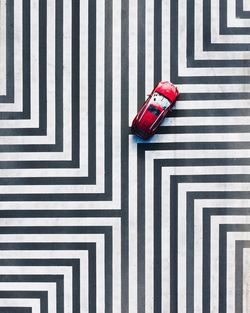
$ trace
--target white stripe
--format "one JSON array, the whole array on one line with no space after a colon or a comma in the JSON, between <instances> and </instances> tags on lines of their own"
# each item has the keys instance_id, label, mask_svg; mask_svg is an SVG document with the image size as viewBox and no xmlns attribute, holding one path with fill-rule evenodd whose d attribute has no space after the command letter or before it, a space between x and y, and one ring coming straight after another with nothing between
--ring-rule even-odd
<instances>
[{"instance_id":1,"label":"white stripe","mask_svg":"<svg viewBox=\"0 0 250 313\"><path fill-rule=\"evenodd\" d=\"M112 44L113 42L112 53L113 78L112 81L112 121L113 125L112 132L112 185L113 183L112 192L112 198L114 202L119 203L118 208L121 208L121 19L121 0L112 1L113 6L112 11L113 22ZM121 284L121 274L120 263L115 275L113 275L113 283L115 287L113 290L113 312L121 312L121 292L119 292ZM121 237L119 236L114 242L114 251L116 251L113 255L113 264L117 264L116 261L120 262L121 250ZM119 230L120 228L120 218L119 221Z\"/></svg>"},{"instance_id":2,"label":"white stripe","mask_svg":"<svg viewBox=\"0 0 250 313\"><path fill-rule=\"evenodd\" d=\"M72 98L72 53L71 49L72 43L72 3L68 0L64 0L63 3L63 92L63 139L63 151L64 159L71 160L72 158L72 105L73 107ZM48 109L48 118L51 112ZM50 122L48 119L48 126ZM54 124L56 128L56 126L54 120Z\"/></svg>"},{"instance_id":3,"label":"white stripe","mask_svg":"<svg viewBox=\"0 0 250 313\"><path fill-rule=\"evenodd\" d=\"M178 309L182 312L186 312L187 309L186 304L187 306L186 289L186 270L187 272L186 263L186 230L187 226L185 222L183 224L184 218L186 222L186 197L182 198L181 197L181 188L179 183L178 192L178 247L178 259L177 263L178 279Z\"/></svg>"},{"instance_id":4,"label":"white stripe","mask_svg":"<svg viewBox=\"0 0 250 313\"><path fill-rule=\"evenodd\" d=\"M232 109L239 108L249 108L249 100L245 100L243 99L241 100L197 100L193 101L191 100L185 101L177 100L176 104L174 108L175 110L182 109L213 109L228 108ZM181 89L182 87L184 85L181 85Z\"/></svg>"},{"instance_id":5,"label":"white stripe","mask_svg":"<svg viewBox=\"0 0 250 313\"><path fill-rule=\"evenodd\" d=\"M113 44L113 51L112 49L113 57L113 78L112 83L113 81L112 89L113 87L112 104L112 121L113 125L112 144L112 169L113 175L112 179L113 183L113 199L120 204L121 200L121 42L120 38L121 34L121 0L112 1L113 5L113 32L112 36ZM115 311L120 311L120 296L115 300L114 307L116 308Z\"/></svg>"},{"instance_id":6,"label":"white stripe","mask_svg":"<svg viewBox=\"0 0 250 313\"><path fill-rule=\"evenodd\" d=\"M198 191L205 192L212 191L210 192L217 191L235 191L239 190L250 191L250 183L241 183L243 182L231 183L224 182L222 183L214 183L216 182L210 183L204 183L198 182L196 183L179 183L179 187L180 193L183 192ZM204 173L210 174L214 174L213 173L212 169L210 172L206 167ZM182 201L182 199L179 200Z\"/></svg>"},{"instance_id":7,"label":"white stripe","mask_svg":"<svg viewBox=\"0 0 250 313\"><path fill-rule=\"evenodd\" d=\"M76 201L57 201L53 202L49 201L44 201L40 202L36 201L27 201L29 202L23 201L24 202L18 201L2 201L0 204L0 210L10 210L15 209L36 210L40 209L44 210L48 209L59 210L68 210L70 209L83 210L106 209L120 209L119 205L121 204L114 201Z\"/></svg>"},{"instance_id":8,"label":"white stripe","mask_svg":"<svg viewBox=\"0 0 250 313\"><path fill-rule=\"evenodd\" d=\"M6 48L7 50L6 41L6 0L2 0L0 3L0 43L1 41L0 50L0 95L6 95L6 81L7 79L6 74L7 76L6 69ZM3 104L0 104L0 110L2 105Z\"/></svg>"},{"instance_id":9,"label":"white stripe","mask_svg":"<svg viewBox=\"0 0 250 313\"><path fill-rule=\"evenodd\" d=\"M67 278L69 282L72 282L72 267L70 266L35 266L37 265L31 266L21 266L18 265L14 266L0 266L0 275L6 274L7 275L17 275L22 273L24 275L62 275Z\"/></svg>"},{"instance_id":10,"label":"white stripe","mask_svg":"<svg viewBox=\"0 0 250 313\"><path fill-rule=\"evenodd\" d=\"M154 270L153 266L154 262L154 227L152 226L154 222L154 211L152 208L154 207L152 194L154 193L154 180L153 171L148 169L146 166L145 179L145 226L145 249L146 253L145 258L145 267L146 271L145 280L145 300L146 312L149 313L153 312L154 304Z\"/></svg>"},{"instance_id":11,"label":"white stripe","mask_svg":"<svg viewBox=\"0 0 250 313\"><path fill-rule=\"evenodd\" d=\"M102 186L99 192L104 192L104 138L105 134L104 129L104 112L105 100L104 79L105 61L104 57L105 37L105 13L105 5L104 1L99 0L97 1L96 16L96 66L97 64L96 73L96 171L97 175L96 180L96 184ZM105 125L108 127L110 125ZM91 97L91 95L88 96Z\"/></svg>"},{"instance_id":12,"label":"white stripe","mask_svg":"<svg viewBox=\"0 0 250 313\"><path fill-rule=\"evenodd\" d=\"M13 185L11 186L0 186L0 193L13 194L17 193L20 194L26 193L31 194L36 193L41 194L46 193L59 194L63 194L69 193L67 194L77 193L81 194L86 193L94 193L98 192L97 187L99 187L100 186L90 185L23 185L25 186L17 185ZM102 190L99 191L102 192Z\"/></svg>"},{"instance_id":13,"label":"white stripe","mask_svg":"<svg viewBox=\"0 0 250 313\"><path fill-rule=\"evenodd\" d=\"M15 84L14 86L15 101L18 105L19 110L24 108L23 107L22 101L23 93L23 88L22 69L23 65L22 58L22 49L23 33L22 16L23 12L22 11L22 1L17 1L19 2L15 2L14 9L14 19L15 23L14 32L14 75ZM15 120L14 122L18 125L17 121Z\"/></svg>"},{"instance_id":14,"label":"white stripe","mask_svg":"<svg viewBox=\"0 0 250 313\"><path fill-rule=\"evenodd\" d=\"M34 218L17 218L13 219L9 218L4 218L0 219L0 226L8 225L9 226L66 226L112 226L114 238L117 240L119 236L120 232L120 218L109 217L95 218L85 217L81 218L79 217L77 218L44 218L40 219Z\"/></svg>"},{"instance_id":15,"label":"white stripe","mask_svg":"<svg viewBox=\"0 0 250 313\"><path fill-rule=\"evenodd\" d=\"M104 235L102 234L94 235L96 234L66 234L68 235L62 234L43 234L42 237L42 242L44 243L55 242L80 242L78 243L94 242L98 244L96 245L101 245L101 250L104 254L103 248L104 244ZM1 235L1 239L5 242L33 242L31 243L41 242L41 235L33 234L32 235L32 236L24 234L16 235L18 234L12 234L4 235L5 234Z\"/></svg>"},{"instance_id":16,"label":"white stripe","mask_svg":"<svg viewBox=\"0 0 250 313\"><path fill-rule=\"evenodd\" d=\"M224 67L208 68L204 67L194 68L187 68L186 61L186 55L184 59L180 59L183 53L179 53L179 63L180 67L178 75L183 76L190 76L194 77L199 76L212 76L210 77L217 76L236 76L234 75L241 76L248 76L249 74L248 68L246 67L228 68Z\"/></svg>"},{"instance_id":17,"label":"white stripe","mask_svg":"<svg viewBox=\"0 0 250 313\"><path fill-rule=\"evenodd\" d=\"M80 303L81 311L85 312L89 312L89 296L88 296L90 291L89 288L89 260L86 255L84 261L84 265L81 261L80 268L80 273L81 281L80 290L85 292L81 292L80 297ZM99 266L98 261L96 267L97 266L96 271L97 269L96 284L96 307L99 308L99 292L101 287L102 288L103 286L103 290L101 289L102 294L104 289L104 285L100 287L100 283L98 274Z\"/></svg>"},{"instance_id":18,"label":"white stripe","mask_svg":"<svg viewBox=\"0 0 250 313\"><path fill-rule=\"evenodd\" d=\"M219 208L232 207L241 208L239 207L245 208L249 208L250 206L250 200L248 199L195 199L195 208L197 205L197 208L202 207L214 207ZM201 212L198 210L197 209L196 214L198 214Z\"/></svg>"},{"instance_id":19,"label":"white stripe","mask_svg":"<svg viewBox=\"0 0 250 313\"><path fill-rule=\"evenodd\" d=\"M39 86L39 61L40 57L39 44L39 2L32 0L30 4L30 44L29 42L30 50L30 112L31 116L29 120L25 123L21 119L20 124L27 127L30 123L31 125L31 127L38 128L39 126L39 106L45 104L40 104L39 93L40 93ZM52 38L52 42L49 41L49 38L54 35L55 29L53 26L53 22L50 23L51 18L50 11L51 9L53 13L53 5L48 12L47 23L50 25L51 29L47 27L47 31L48 35L47 42L48 48L50 44L52 51L50 57L48 54L48 61L52 57L50 68L54 64L55 64L53 59L55 51L53 44L54 38ZM28 138L22 137L23 143L28 142L31 136L25 136ZM49 91L51 87L47 83L47 91ZM20 100L23 102L23 99L18 99L17 100L15 96L15 101ZM29 122L33 119L35 124ZM48 80L48 76L47 74L46 80ZM28 86L24 86L24 88L28 88ZM15 126L18 127L18 122ZM49 7L49 1L47 5ZM46 49L50 51L50 48ZM48 67L48 73L50 70ZM16 52L14 57L16 57ZM16 141L14 140L15 136L12 140ZM17 53L21 53L20 51ZM49 108L49 101L48 106Z\"/></svg>"},{"instance_id":20,"label":"white stripe","mask_svg":"<svg viewBox=\"0 0 250 313\"><path fill-rule=\"evenodd\" d=\"M31 97L30 102L31 116L30 120L25 121L21 120L20 121L16 120L17 123L13 127L32 127L36 128L39 127L39 106L43 104L39 104L39 57L40 59L39 50L39 6L37 2L32 0L31 2L30 23L31 26L30 31L30 46L31 62L30 77L31 91L30 95ZM53 70L51 74L52 63L55 67L54 56L55 52L54 41L54 35L55 31L53 11L55 13L53 5L48 1L48 16L47 20L48 26L47 25L48 32L47 30L48 35L47 42L49 52L47 56L48 60L47 63L51 65L48 68L48 73L47 78L53 75ZM30 136L23 136L16 142L28 143L33 141ZM49 83L47 86L48 94L51 87ZM53 106L56 107L53 103L51 115L53 120ZM52 128L56 127L52 123ZM48 108L50 107L48 101ZM11 140L15 140L14 138ZM20 51L17 52L20 53Z\"/></svg>"},{"instance_id":21,"label":"white stripe","mask_svg":"<svg viewBox=\"0 0 250 313\"><path fill-rule=\"evenodd\" d=\"M138 48L137 40L138 32L137 26L138 20L138 8L137 1L129 1L129 65L128 69L129 73L129 79L128 83L129 87L129 116L135 116L137 112L137 74L138 66L137 62Z\"/></svg>"},{"instance_id":22,"label":"white stripe","mask_svg":"<svg viewBox=\"0 0 250 313\"><path fill-rule=\"evenodd\" d=\"M196 118L184 117L173 118L167 117L165 118L161 125L164 126L190 126L201 125L199 126L209 125L213 126L218 125L222 126L223 125L249 125L250 119L250 117L246 117L242 116L241 117L229 116L228 117L214 116L208 117L210 116L205 116L201 117L194 117Z\"/></svg>"},{"instance_id":23,"label":"white stripe","mask_svg":"<svg viewBox=\"0 0 250 313\"><path fill-rule=\"evenodd\" d=\"M160 45L156 42L154 42L154 0L150 0L145 3L146 8L145 9L145 63L145 91L148 95L152 90L154 86L154 45Z\"/></svg>"},{"instance_id":24,"label":"white stripe","mask_svg":"<svg viewBox=\"0 0 250 313\"><path fill-rule=\"evenodd\" d=\"M80 134L80 167L83 171L83 176L88 176L88 164L89 166L88 157L88 126L89 128L88 121L88 48L87 50L88 44L88 1L79 1L80 7L80 74Z\"/></svg>"},{"instance_id":25,"label":"white stripe","mask_svg":"<svg viewBox=\"0 0 250 313\"><path fill-rule=\"evenodd\" d=\"M248 0L243 0L243 11L250 11L250 4Z\"/></svg>"},{"instance_id":26,"label":"white stripe","mask_svg":"<svg viewBox=\"0 0 250 313\"><path fill-rule=\"evenodd\" d=\"M249 293L250 289L250 270L249 272L250 264L250 252L249 248L243 250L243 312L249 313L250 303Z\"/></svg>"},{"instance_id":27,"label":"white stripe","mask_svg":"<svg viewBox=\"0 0 250 313\"><path fill-rule=\"evenodd\" d=\"M137 258L137 197L137 145L133 142L130 136L129 145L129 182L128 186L129 188L128 192L129 198L129 215L128 213L129 219L129 312L136 313L138 304L137 301L137 287L138 283L137 270L138 265Z\"/></svg>"},{"instance_id":28,"label":"white stripe","mask_svg":"<svg viewBox=\"0 0 250 313\"><path fill-rule=\"evenodd\" d=\"M162 56L161 54L162 60L162 79L167 81L170 80L170 2L167 0L162 0L162 39Z\"/></svg>"},{"instance_id":29,"label":"white stripe","mask_svg":"<svg viewBox=\"0 0 250 313\"><path fill-rule=\"evenodd\" d=\"M181 93L203 93L216 92L220 93L227 92L229 93L238 92L238 93L249 92L250 90L249 84L234 84L236 85L230 84L232 85L226 84L200 84L194 85L185 84L181 85L178 85ZM213 103L216 105L219 100L213 100ZM227 102L236 101L234 100L228 100ZM196 100L192 102L196 102ZM241 100L239 101L243 101L245 100ZM225 100L224 100L222 101L227 101Z\"/></svg>"},{"instance_id":30,"label":"white stripe","mask_svg":"<svg viewBox=\"0 0 250 313\"><path fill-rule=\"evenodd\" d=\"M47 136L44 138L49 137L50 139L50 143L55 145L55 104L56 92L55 69L55 30L56 32L55 18L56 12L55 1L51 0L47 0L47 102L48 106L47 117ZM68 88L65 85L64 90ZM44 105L41 102L40 105Z\"/></svg>"},{"instance_id":31,"label":"white stripe","mask_svg":"<svg viewBox=\"0 0 250 313\"><path fill-rule=\"evenodd\" d=\"M216 134L169 134L155 135L146 142L151 143L157 143L164 142L162 143L175 142L222 142L226 141L237 142L241 141L242 142L247 141L249 140L249 136L243 133L242 134L238 134L230 133L232 134L221 133L220 135ZM141 139L138 137L131 135L136 143L145 143L145 140Z\"/></svg>"},{"instance_id":32,"label":"white stripe","mask_svg":"<svg viewBox=\"0 0 250 313\"><path fill-rule=\"evenodd\" d=\"M178 47L176 53L178 56L178 68L176 68L176 72L177 70L179 75L182 75L182 69L184 69L185 70L187 66L187 62L186 58L187 58L186 54L187 48L187 43L186 41L188 37L187 36L187 27L186 29L187 21L187 14L186 16L187 9L187 5L186 0L181 0L179 1L178 10L178 15L175 17L178 18L178 41L177 43ZM170 24L169 27L171 26Z\"/></svg>"},{"instance_id":33,"label":"white stripe","mask_svg":"<svg viewBox=\"0 0 250 313\"><path fill-rule=\"evenodd\" d=\"M162 196L162 228L161 226L162 232L162 243L161 247L162 255L162 269L161 267L162 273L162 309L163 307L162 313L166 313L170 312L170 291L171 287L169 283L170 281L170 245L168 244L170 241L170 212L168 209L170 206L170 200L167 194L168 192L166 188L169 184L169 179L166 175L162 175L162 188L161 192Z\"/></svg>"}]
</instances>

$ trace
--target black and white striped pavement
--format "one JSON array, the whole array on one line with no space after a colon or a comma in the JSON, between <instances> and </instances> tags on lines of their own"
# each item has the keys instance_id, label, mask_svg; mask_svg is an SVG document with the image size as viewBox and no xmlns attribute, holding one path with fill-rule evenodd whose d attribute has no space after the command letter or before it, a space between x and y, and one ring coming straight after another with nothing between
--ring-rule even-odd
<instances>
[{"instance_id":1,"label":"black and white striped pavement","mask_svg":"<svg viewBox=\"0 0 250 313\"><path fill-rule=\"evenodd\" d=\"M250 41L250 0L0 0L0 308L2 313L250 313ZM152 139L143 141L131 135L129 127L135 114L156 82L168 79L178 86L181 94L172 113Z\"/></svg>"}]
</instances>

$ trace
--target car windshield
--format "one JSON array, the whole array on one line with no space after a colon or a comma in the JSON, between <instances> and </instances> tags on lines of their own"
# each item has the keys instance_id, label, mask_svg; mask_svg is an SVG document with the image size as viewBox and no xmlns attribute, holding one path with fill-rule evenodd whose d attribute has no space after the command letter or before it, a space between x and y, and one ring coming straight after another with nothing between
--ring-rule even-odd
<instances>
[{"instance_id":1,"label":"car windshield","mask_svg":"<svg viewBox=\"0 0 250 313\"><path fill-rule=\"evenodd\" d=\"M164 96L156 92L154 92L154 93L151 99L150 98L150 103L153 103L154 102L161 106L164 110L170 106L171 104L171 102Z\"/></svg>"},{"instance_id":2,"label":"car windshield","mask_svg":"<svg viewBox=\"0 0 250 313\"><path fill-rule=\"evenodd\" d=\"M149 111L155 115L158 116L160 115L161 111L157 108L151 104L148 108L148 112Z\"/></svg>"}]
</instances>

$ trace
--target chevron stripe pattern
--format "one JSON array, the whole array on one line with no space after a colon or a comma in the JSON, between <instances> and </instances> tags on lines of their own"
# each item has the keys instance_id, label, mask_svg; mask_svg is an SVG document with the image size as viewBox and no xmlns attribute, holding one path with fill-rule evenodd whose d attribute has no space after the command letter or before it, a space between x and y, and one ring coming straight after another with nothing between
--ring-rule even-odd
<instances>
[{"instance_id":1,"label":"chevron stripe pattern","mask_svg":"<svg viewBox=\"0 0 250 313\"><path fill-rule=\"evenodd\" d=\"M250 80L249 75L250 5L248 0L22 0L0 0L0 292L0 313L230 313L250 313ZM168 79L176 84L181 92L175 107L153 138L144 142L130 133L131 121L156 82Z\"/></svg>"}]
</instances>

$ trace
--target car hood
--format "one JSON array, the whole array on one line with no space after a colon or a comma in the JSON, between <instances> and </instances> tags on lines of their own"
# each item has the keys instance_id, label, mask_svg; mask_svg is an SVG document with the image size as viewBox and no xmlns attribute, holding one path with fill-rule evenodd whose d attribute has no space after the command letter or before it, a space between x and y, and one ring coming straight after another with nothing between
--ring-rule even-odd
<instances>
[{"instance_id":1,"label":"car hood","mask_svg":"<svg viewBox=\"0 0 250 313\"><path fill-rule=\"evenodd\" d=\"M176 98L179 94L178 88L173 85L173 84L169 82L165 82L163 81L158 84L154 90L154 92L157 92L161 94L167 98L172 102L175 102Z\"/></svg>"}]
</instances>

